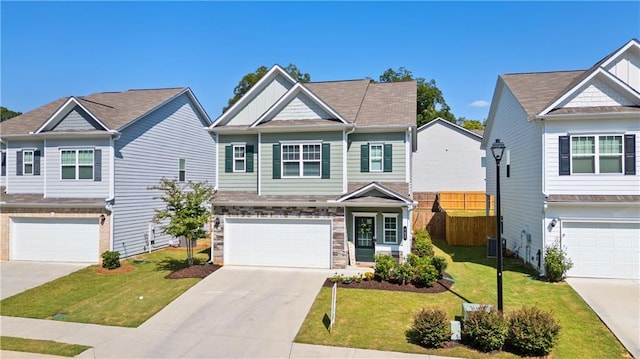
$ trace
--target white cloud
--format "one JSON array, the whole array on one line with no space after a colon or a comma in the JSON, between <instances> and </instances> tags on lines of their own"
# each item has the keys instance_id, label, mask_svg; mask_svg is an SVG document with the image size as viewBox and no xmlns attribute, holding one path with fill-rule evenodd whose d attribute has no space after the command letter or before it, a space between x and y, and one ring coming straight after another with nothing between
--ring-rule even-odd
<instances>
[{"instance_id":1,"label":"white cloud","mask_svg":"<svg viewBox=\"0 0 640 359\"><path fill-rule=\"evenodd\" d=\"M486 107L490 105L490 102L488 102L484 100L475 100L477 101L473 101L470 105L472 107Z\"/></svg>"}]
</instances>

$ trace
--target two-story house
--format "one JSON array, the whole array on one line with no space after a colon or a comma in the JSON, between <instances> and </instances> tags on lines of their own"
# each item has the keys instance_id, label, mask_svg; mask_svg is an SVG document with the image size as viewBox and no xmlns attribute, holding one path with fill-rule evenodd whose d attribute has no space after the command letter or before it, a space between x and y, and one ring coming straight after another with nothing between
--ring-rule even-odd
<instances>
[{"instance_id":1,"label":"two-story house","mask_svg":"<svg viewBox=\"0 0 640 359\"><path fill-rule=\"evenodd\" d=\"M411 251L411 211L414 205L410 190L411 155L414 148L416 120L416 82L379 83L363 80L308 83L298 83L277 64L239 100L208 128L215 135L217 146L217 194L214 199L213 259L226 264L275 266L341 268L353 262L373 262L375 253L390 253L401 259Z\"/></svg>"},{"instance_id":2,"label":"two-story house","mask_svg":"<svg viewBox=\"0 0 640 359\"><path fill-rule=\"evenodd\" d=\"M503 235L509 248L516 249L523 259L544 271L544 249L558 241L565 249L574 266L567 274L573 276L639 279L640 275L640 178L638 171L640 120L640 42L635 38L586 70L500 75L497 81L482 146L487 152L487 194L496 194L496 168L490 148L497 138L505 144L508 152L500 164L501 204L503 219Z\"/></svg>"},{"instance_id":3,"label":"two-story house","mask_svg":"<svg viewBox=\"0 0 640 359\"><path fill-rule=\"evenodd\" d=\"M0 139L2 147L2 169L0 199L0 260L25 260L99 262L101 252L109 250L119 251L124 258L167 245L169 239L152 220L154 209L163 207L158 191L150 191L149 187L158 184L161 178L176 178L182 181L202 181L215 182L215 170L210 163L216 156L214 138L203 129L212 123L189 88L171 88L97 93L86 96L64 97L0 124Z\"/></svg>"}]
</instances>

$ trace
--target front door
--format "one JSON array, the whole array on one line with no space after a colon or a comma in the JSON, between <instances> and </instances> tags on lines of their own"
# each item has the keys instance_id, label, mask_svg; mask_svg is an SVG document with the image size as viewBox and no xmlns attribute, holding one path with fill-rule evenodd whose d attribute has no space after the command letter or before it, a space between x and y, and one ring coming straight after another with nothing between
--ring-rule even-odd
<instances>
[{"instance_id":1,"label":"front door","mask_svg":"<svg viewBox=\"0 0 640 359\"><path fill-rule=\"evenodd\" d=\"M364 217L356 216L354 221L355 235L355 256L357 262L374 262L374 254L375 250L374 246L375 226L375 217Z\"/></svg>"}]
</instances>

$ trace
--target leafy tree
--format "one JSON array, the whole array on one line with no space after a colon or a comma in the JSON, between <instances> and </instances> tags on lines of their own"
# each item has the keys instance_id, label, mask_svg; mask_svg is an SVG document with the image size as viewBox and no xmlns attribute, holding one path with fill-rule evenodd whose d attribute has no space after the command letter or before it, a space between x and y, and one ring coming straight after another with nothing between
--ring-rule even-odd
<instances>
[{"instance_id":1,"label":"leafy tree","mask_svg":"<svg viewBox=\"0 0 640 359\"><path fill-rule=\"evenodd\" d=\"M228 100L228 104L223 108L222 112L224 113L246 93L268 72L268 68L265 66L261 66L256 69L256 71L245 75L234 89L234 96ZM308 73L303 73L298 69L296 65L290 63L290 64L283 69L297 81L304 83L309 82L311 78Z\"/></svg>"},{"instance_id":2,"label":"leafy tree","mask_svg":"<svg viewBox=\"0 0 640 359\"><path fill-rule=\"evenodd\" d=\"M465 117L462 117L458 118L457 123L462 127L469 130L483 130L485 126L484 125L483 123L477 120L473 120L467 119Z\"/></svg>"},{"instance_id":3,"label":"leafy tree","mask_svg":"<svg viewBox=\"0 0 640 359\"><path fill-rule=\"evenodd\" d=\"M388 69L379 77L379 81L384 83L393 82L399 82L415 80L417 83L417 123L418 127L427 123L435 118L440 117L451 122L455 122L455 117L446 102L442 93L436 84L435 80L432 79L428 81L422 77L414 78L412 72L403 67L399 67L398 70Z\"/></svg>"},{"instance_id":4,"label":"leafy tree","mask_svg":"<svg viewBox=\"0 0 640 359\"><path fill-rule=\"evenodd\" d=\"M156 197L162 200L166 204L164 209L156 209L153 220L156 224L166 220L170 222L164 227L163 232L177 238L186 238L187 258L190 267L193 263L193 245L195 241L206 236L207 232L204 227L210 220L212 213L211 209L208 205L209 200L214 196L215 192L212 186L202 182L189 182L185 185L181 185L177 179L168 180L170 179L163 178L158 185L149 188L149 189L163 192L162 196Z\"/></svg>"},{"instance_id":5,"label":"leafy tree","mask_svg":"<svg viewBox=\"0 0 640 359\"><path fill-rule=\"evenodd\" d=\"M18 112L10 110L5 107L0 106L0 122L18 116L22 114L21 112Z\"/></svg>"}]
</instances>

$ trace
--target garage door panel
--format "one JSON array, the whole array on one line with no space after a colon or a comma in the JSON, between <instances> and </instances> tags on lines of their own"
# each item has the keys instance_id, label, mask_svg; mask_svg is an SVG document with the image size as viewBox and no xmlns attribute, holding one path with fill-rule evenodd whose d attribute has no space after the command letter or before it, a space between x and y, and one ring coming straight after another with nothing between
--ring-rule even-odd
<instances>
[{"instance_id":1,"label":"garage door panel","mask_svg":"<svg viewBox=\"0 0 640 359\"><path fill-rule=\"evenodd\" d=\"M94 263L98 261L99 251L99 226L96 219L72 219L24 218L11 218L11 242L10 259L15 260L81 262L89 262Z\"/></svg>"},{"instance_id":2,"label":"garage door panel","mask_svg":"<svg viewBox=\"0 0 640 359\"><path fill-rule=\"evenodd\" d=\"M330 252L331 222L327 220L266 219L226 219L225 224L225 239L224 248L225 264L239 265L306 267L330 268Z\"/></svg>"},{"instance_id":3,"label":"garage door panel","mask_svg":"<svg viewBox=\"0 0 640 359\"><path fill-rule=\"evenodd\" d=\"M568 275L575 276L611 278L621 278L636 279L640 278L640 223L587 222L564 222L563 227L563 244L567 249L568 256L574 264Z\"/></svg>"}]
</instances>

